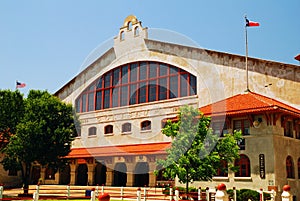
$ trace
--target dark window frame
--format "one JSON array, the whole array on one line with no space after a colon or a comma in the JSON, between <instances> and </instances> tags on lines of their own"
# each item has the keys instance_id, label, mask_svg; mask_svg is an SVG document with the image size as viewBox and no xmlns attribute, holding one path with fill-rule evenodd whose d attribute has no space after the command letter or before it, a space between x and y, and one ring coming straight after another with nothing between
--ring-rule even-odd
<instances>
[{"instance_id":1,"label":"dark window frame","mask_svg":"<svg viewBox=\"0 0 300 201\"><path fill-rule=\"evenodd\" d=\"M292 121L290 120L288 120L284 122L284 136L293 138L293 128L294 126Z\"/></svg>"},{"instance_id":2,"label":"dark window frame","mask_svg":"<svg viewBox=\"0 0 300 201\"><path fill-rule=\"evenodd\" d=\"M141 123L141 130L143 131L147 131L151 130L151 121L150 120L146 120L142 122Z\"/></svg>"},{"instance_id":3,"label":"dark window frame","mask_svg":"<svg viewBox=\"0 0 300 201\"><path fill-rule=\"evenodd\" d=\"M237 166L239 168L237 172L235 172L235 177L251 177L251 165L250 160L248 156L244 154L240 154L240 158L235 160L235 166Z\"/></svg>"},{"instance_id":4,"label":"dark window frame","mask_svg":"<svg viewBox=\"0 0 300 201\"><path fill-rule=\"evenodd\" d=\"M249 119L236 119L238 120L233 120L233 130L239 131L240 130L242 131L242 135L250 135L250 123ZM239 127L237 127L237 124L239 121L241 126Z\"/></svg>"},{"instance_id":5,"label":"dark window frame","mask_svg":"<svg viewBox=\"0 0 300 201\"><path fill-rule=\"evenodd\" d=\"M289 178L293 179L295 178L295 174L294 163L293 158L291 156L287 156L286 161L286 177Z\"/></svg>"},{"instance_id":6,"label":"dark window frame","mask_svg":"<svg viewBox=\"0 0 300 201\"><path fill-rule=\"evenodd\" d=\"M129 63L115 68L102 75L84 90L75 101L76 112L80 113L111 108L127 106L137 104L184 97L196 95L197 89L197 77L186 71L172 65L164 63L151 61L140 61L138 62ZM121 91L126 88L128 93Z\"/></svg>"},{"instance_id":7,"label":"dark window frame","mask_svg":"<svg viewBox=\"0 0 300 201\"><path fill-rule=\"evenodd\" d=\"M129 122L122 124L122 133L130 133L132 128L131 127L131 123L127 123Z\"/></svg>"},{"instance_id":8,"label":"dark window frame","mask_svg":"<svg viewBox=\"0 0 300 201\"><path fill-rule=\"evenodd\" d=\"M224 137L224 134L228 134L228 130L226 122L220 121L219 122L217 121L213 122L212 123L212 127L213 133L218 135L220 137ZM217 132L218 131L220 132Z\"/></svg>"},{"instance_id":9,"label":"dark window frame","mask_svg":"<svg viewBox=\"0 0 300 201\"><path fill-rule=\"evenodd\" d=\"M93 136L97 135L97 129L94 125L92 128L91 126L88 130L88 136Z\"/></svg>"},{"instance_id":10,"label":"dark window frame","mask_svg":"<svg viewBox=\"0 0 300 201\"><path fill-rule=\"evenodd\" d=\"M113 134L113 125L106 125L104 128L104 134L107 134L105 135L109 134Z\"/></svg>"}]
</instances>

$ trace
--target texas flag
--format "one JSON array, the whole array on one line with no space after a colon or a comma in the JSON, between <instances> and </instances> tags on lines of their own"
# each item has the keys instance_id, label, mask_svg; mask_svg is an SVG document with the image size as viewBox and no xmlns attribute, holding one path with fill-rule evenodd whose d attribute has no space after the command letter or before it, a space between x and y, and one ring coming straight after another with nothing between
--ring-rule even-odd
<instances>
[{"instance_id":1,"label":"texas flag","mask_svg":"<svg viewBox=\"0 0 300 201\"><path fill-rule=\"evenodd\" d=\"M16 88L22 88L26 87L26 84L24 83L18 82L17 80L16 84Z\"/></svg>"},{"instance_id":2,"label":"texas flag","mask_svg":"<svg viewBox=\"0 0 300 201\"><path fill-rule=\"evenodd\" d=\"M257 22L251 21L246 18L245 17L246 21L246 27L260 26L259 22Z\"/></svg>"}]
</instances>

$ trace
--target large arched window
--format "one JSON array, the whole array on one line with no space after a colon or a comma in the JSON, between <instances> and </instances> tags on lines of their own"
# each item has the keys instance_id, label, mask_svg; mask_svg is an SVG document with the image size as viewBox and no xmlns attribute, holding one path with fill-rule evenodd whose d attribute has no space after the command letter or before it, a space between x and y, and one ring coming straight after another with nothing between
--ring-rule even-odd
<instances>
[{"instance_id":1,"label":"large arched window","mask_svg":"<svg viewBox=\"0 0 300 201\"><path fill-rule=\"evenodd\" d=\"M167 64L155 62L142 61L128 64L112 69L103 75L87 88L84 91L76 100L75 106L77 112L85 112L109 108L118 107L150 102L183 97L195 95L197 90L196 77L193 75L177 67Z\"/></svg>"},{"instance_id":2,"label":"large arched window","mask_svg":"<svg viewBox=\"0 0 300 201\"><path fill-rule=\"evenodd\" d=\"M295 178L294 164L293 160L291 156L288 156L286 159L286 168L287 178Z\"/></svg>"},{"instance_id":3,"label":"large arched window","mask_svg":"<svg viewBox=\"0 0 300 201\"><path fill-rule=\"evenodd\" d=\"M251 176L251 172L250 168L251 168L250 164L250 160L249 160L248 156L247 156L243 154L241 154L239 159L235 160L235 166L238 166L239 168L237 172L235 173L235 177L249 177Z\"/></svg>"}]
</instances>

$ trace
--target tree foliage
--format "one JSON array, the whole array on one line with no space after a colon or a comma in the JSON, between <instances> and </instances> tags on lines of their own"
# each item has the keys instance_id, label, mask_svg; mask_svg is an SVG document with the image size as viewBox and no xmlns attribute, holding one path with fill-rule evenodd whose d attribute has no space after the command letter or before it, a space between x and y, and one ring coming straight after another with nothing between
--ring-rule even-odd
<instances>
[{"instance_id":1,"label":"tree foliage","mask_svg":"<svg viewBox=\"0 0 300 201\"><path fill-rule=\"evenodd\" d=\"M24 111L24 107L23 96L19 91L1 90L0 91L0 148L4 147L7 143L12 135L12 134L16 133L16 129L17 125L22 117L23 117Z\"/></svg>"},{"instance_id":2,"label":"tree foliage","mask_svg":"<svg viewBox=\"0 0 300 201\"><path fill-rule=\"evenodd\" d=\"M228 134L224 137L219 139L219 136L213 134L212 129L209 128L210 122L210 118L205 116L199 112L199 110L190 106L186 106L179 109L178 120L177 122L167 121L166 125L162 131L165 135L172 138L172 145L167 151L167 156L165 160L157 160L157 164L163 168L163 173L164 177L173 179L177 177L181 183L186 183L186 188L188 191L188 183L192 181L211 180L217 173L217 168L222 168L221 161L228 161L229 169L234 170L234 166L232 165L235 159L239 157L238 151L239 149L237 142L241 138L241 133Z\"/></svg>"},{"instance_id":3,"label":"tree foliage","mask_svg":"<svg viewBox=\"0 0 300 201\"><path fill-rule=\"evenodd\" d=\"M6 170L11 169L21 170L24 186L27 187L29 180L30 170L33 163L37 163L45 167L50 167L57 170L62 165L66 162L64 157L70 152L71 143L74 139L76 133L75 124L76 118L74 115L72 105L63 103L56 97L48 93L47 91L31 90L25 100L24 98L24 116L18 121L15 134L10 139L6 147L2 150L5 155L2 164Z\"/></svg>"}]
</instances>

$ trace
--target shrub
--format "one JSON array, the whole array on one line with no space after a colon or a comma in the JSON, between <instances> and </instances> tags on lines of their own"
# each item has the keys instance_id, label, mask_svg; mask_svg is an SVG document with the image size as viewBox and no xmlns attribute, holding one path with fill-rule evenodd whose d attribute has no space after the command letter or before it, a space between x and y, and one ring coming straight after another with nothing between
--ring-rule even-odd
<instances>
[{"instance_id":1,"label":"shrub","mask_svg":"<svg viewBox=\"0 0 300 201\"><path fill-rule=\"evenodd\" d=\"M260 194L256 191L248 189L242 189L240 190L236 190L237 197L237 201L249 201L247 200L256 201L260 201ZM232 189L228 189L227 192L230 198L233 198L234 196L234 191ZM270 200L270 195L266 193L264 193L264 200Z\"/></svg>"}]
</instances>

